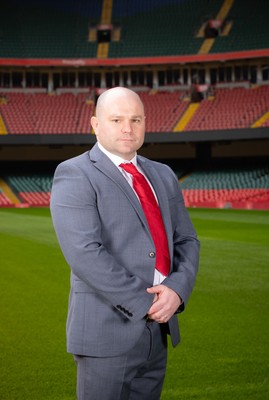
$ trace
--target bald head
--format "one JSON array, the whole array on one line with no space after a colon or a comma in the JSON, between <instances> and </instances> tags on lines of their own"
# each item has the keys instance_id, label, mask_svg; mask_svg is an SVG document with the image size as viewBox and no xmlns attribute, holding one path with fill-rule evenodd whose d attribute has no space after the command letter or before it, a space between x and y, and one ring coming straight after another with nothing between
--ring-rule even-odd
<instances>
[{"instance_id":1,"label":"bald head","mask_svg":"<svg viewBox=\"0 0 269 400\"><path fill-rule=\"evenodd\" d=\"M144 140L145 128L145 122L144 107L140 98L136 93L129 89L121 87L116 87L103 92L98 99L96 107L96 116L91 117L91 124L94 130L97 140L107 151L124 159L131 160L142 145Z\"/></svg>"},{"instance_id":2,"label":"bald head","mask_svg":"<svg viewBox=\"0 0 269 400\"><path fill-rule=\"evenodd\" d=\"M122 100L128 102L128 100L134 100L138 102L139 103L144 115L144 106L138 94L131 90L127 88L121 87L116 87L107 90L102 93L99 97L97 101L96 108L96 114L97 118L101 118L104 110L108 107L115 102L119 101L117 100Z\"/></svg>"}]
</instances>

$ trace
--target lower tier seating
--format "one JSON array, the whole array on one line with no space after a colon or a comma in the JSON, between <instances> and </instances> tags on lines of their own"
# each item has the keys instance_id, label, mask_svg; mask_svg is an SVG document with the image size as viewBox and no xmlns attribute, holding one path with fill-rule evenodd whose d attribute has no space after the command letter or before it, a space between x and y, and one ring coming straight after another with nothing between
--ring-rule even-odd
<instances>
[{"instance_id":1,"label":"lower tier seating","mask_svg":"<svg viewBox=\"0 0 269 400\"><path fill-rule=\"evenodd\" d=\"M197 170L185 175L182 169L178 169L176 173L180 180L180 184L185 202L188 207L253 208L269 209L269 165L265 163L262 165L255 165L247 167L235 167L231 168L225 167L218 167L208 170ZM21 202L20 206L31 206L36 207L49 206L52 181L52 175L32 174L18 175L4 176L5 181L20 200ZM0 206L5 207L13 204L0 189Z\"/></svg>"},{"instance_id":2,"label":"lower tier seating","mask_svg":"<svg viewBox=\"0 0 269 400\"><path fill-rule=\"evenodd\" d=\"M269 208L269 166L255 166L257 167L239 168L227 168L212 170L201 170L194 172L186 177L181 184L186 205L199 207L203 206L208 207L215 206L219 207L258 208L262 207Z\"/></svg>"},{"instance_id":3,"label":"lower tier seating","mask_svg":"<svg viewBox=\"0 0 269 400\"><path fill-rule=\"evenodd\" d=\"M228 207L237 208L261 208L266 205L265 208L269 208L269 189L215 189L211 190L201 189L184 189L183 192L185 203L187 207L209 207L230 208Z\"/></svg>"},{"instance_id":4,"label":"lower tier seating","mask_svg":"<svg viewBox=\"0 0 269 400\"><path fill-rule=\"evenodd\" d=\"M36 207L39 206L49 206L50 198L50 193L52 182L52 176L42 175L19 175L17 176L9 176L5 179L11 188L15 193L22 203L27 205Z\"/></svg>"},{"instance_id":5,"label":"lower tier seating","mask_svg":"<svg viewBox=\"0 0 269 400\"><path fill-rule=\"evenodd\" d=\"M0 207L9 207L13 205L11 201L5 194L5 192L4 194L0 188Z\"/></svg>"}]
</instances>

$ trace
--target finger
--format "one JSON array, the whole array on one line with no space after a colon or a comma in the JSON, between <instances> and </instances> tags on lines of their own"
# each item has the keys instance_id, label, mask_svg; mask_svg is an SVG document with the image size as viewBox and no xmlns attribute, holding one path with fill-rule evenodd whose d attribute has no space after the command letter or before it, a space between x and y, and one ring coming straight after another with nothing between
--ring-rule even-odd
<instances>
[{"instance_id":1,"label":"finger","mask_svg":"<svg viewBox=\"0 0 269 400\"><path fill-rule=\"evenodd\" d=\"M154 314L149 315L149 317L150 319L155 321L159 323L165 323L169 320L168 319L165 315L160 315L156 313Z\"/></svg>"}]
</instances>

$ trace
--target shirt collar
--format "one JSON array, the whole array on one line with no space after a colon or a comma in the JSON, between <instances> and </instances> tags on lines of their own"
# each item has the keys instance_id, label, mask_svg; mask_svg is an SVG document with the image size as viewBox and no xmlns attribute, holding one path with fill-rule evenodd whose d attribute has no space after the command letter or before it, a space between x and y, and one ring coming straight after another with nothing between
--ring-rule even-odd
<instances>
[{"instance_id":1,"label":"shirt collar","mask_svg":"<svg viewBox=\"0 0 269 400\"><path fill-rule=\"evenodd\" d=\"M97 143L99 148L118 168L121 163L133 163L137 168L137 155L136 153L132 160L128 160L128 161L112 153L107 150L98 142Z\"/></svg>"}]
</instances>

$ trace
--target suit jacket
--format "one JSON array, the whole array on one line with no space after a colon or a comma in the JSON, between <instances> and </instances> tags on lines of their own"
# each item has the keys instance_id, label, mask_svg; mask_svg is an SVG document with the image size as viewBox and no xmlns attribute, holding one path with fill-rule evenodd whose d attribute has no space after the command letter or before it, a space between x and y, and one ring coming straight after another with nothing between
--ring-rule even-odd
<instances>
[{"instance_id":1,"label":"suit jacket","mask_svg":"<svg viewBox=\"0 0 269 400\"><path fill-rule=\"evenodd\" d=\"M153 300L153 295L146 292L147 288L152 286L155 267L155 247L141 206L133 190L119 170L105 154L95 145L92 150L62 163L56 168L51 195L51 214L58 239L65 258L71 269L71 285L67 325L67 350L73 354L102 357L120 355L132 348L141 335L146 322L146 316ZM177 178L168 166L138 156L138 162L153 186L156 193L163 218L168 240L171 260L171 269L170 274L163 283L178 293L184 301L181 311L186 305L194 284L198 266L199 242L185 207ZM167 325L174 346L180 341L176 314L169 321Z\"/></svg>"}]
</instances>

